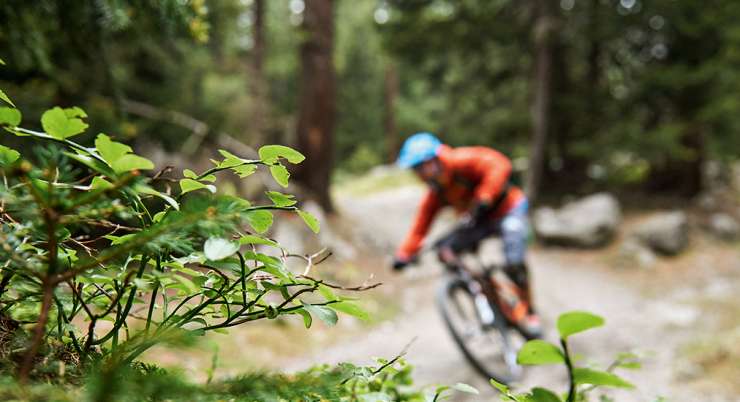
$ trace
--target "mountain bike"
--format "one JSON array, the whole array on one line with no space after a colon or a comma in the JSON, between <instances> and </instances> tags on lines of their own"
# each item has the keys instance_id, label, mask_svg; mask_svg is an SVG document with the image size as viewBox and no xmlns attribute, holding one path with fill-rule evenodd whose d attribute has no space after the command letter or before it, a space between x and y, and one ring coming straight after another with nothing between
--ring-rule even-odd
<instances>
[{"instance_id":1,"label":"mountain bike","mask_svg":"<svg viewBox=\"0 0 740 402\"><path fill-rule=\"evenodd\" d=\"M441 246L449 236L455 236L460 227L434 243L430 250L436 251L448 274L436 296L436 302L444 321L454 340L467 360L475 370L488 379L492 378L502 383L509 383L522 377L522 367L515 362L518 350L526 341L535 338L517 325L517 315L521 316L522 304L521 291L506 275L500 266L484 264L478 252L478 244L472 244L469 248L458 253L454 264L441 256Z\"/></svg>"}]
</instances>

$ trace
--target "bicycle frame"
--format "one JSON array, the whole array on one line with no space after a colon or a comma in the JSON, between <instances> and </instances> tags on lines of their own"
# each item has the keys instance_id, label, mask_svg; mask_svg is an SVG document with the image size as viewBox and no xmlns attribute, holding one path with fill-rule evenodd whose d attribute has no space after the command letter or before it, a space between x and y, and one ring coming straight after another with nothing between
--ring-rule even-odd
<instances>
[{"instance_id":1,"label":"bicycle frame","mask_svg":"<svg viewBox=\"0 0 740 402\"><path fill-rule=\"evenodd\" d=\"M504 360L514 378L521 376L522 368L517 363L517 351L513 346L508 330L510 326L508 320L499 306L500 299L496 293L497 291L488 277L488 271L484 270L484 276L476 276L458 257L454 262L440 257L440 261L445 265L446 270L451 277L451 281L459 280L464 283L474 301L476 315L482 330L497 329L500 334L504 347Z\"/></svg>"}]
</instances>

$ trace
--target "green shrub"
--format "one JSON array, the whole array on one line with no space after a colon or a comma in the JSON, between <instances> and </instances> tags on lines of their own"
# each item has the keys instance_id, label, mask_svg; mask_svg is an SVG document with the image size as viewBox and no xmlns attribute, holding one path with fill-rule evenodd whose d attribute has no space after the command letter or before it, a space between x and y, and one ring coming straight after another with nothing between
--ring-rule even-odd
<instances>
[{"instance_id":1,"label":"green shrub","mask_svg":"<svg viewBox=\"0 0 740 402\"><path fill-rule=\"evenodd\" d=\"M88 128L85 111L75 107L50 109L41 116L42 132L21 127L22 115L2 91L0 98L12 107L0 107L0 126L7 132L46 146L35 159L0 144L0 199L0 262L0 302L2 369L6 374L17 372L22 382L32 376L48 379L79 374L78 369L101 365L109 369L128 366L142 353L160 342L187 343L209 331L223 332L229 327L286 315L299 315L309 328L315 318L334 325L338 312L361 316L366 314L354 303L334 293L335 286L308 276L314 258L305 257L308 267L301 276L286 269L284 262L293 255L264 234L273 223L273 210L294 211L315 233L320 229L317 219L298 208L293 196L275 191L265 192L271 203L261 206L239 197L218 194L218 176L231 173L245 179L259 168L268 169L277 183L286 188L290 176L285 164L300 163L305 157L291 148L272 144L259 149L259 160L244 159L221 149L222 160L213 160L213 167L199 174L185 168L179 181L168 176L166 170L152 175L142 174L155 168L150 161L134 153L130 147L103 133L97 135L93 144L85 145L72 140Z\"/></svg>"}]
</instances>

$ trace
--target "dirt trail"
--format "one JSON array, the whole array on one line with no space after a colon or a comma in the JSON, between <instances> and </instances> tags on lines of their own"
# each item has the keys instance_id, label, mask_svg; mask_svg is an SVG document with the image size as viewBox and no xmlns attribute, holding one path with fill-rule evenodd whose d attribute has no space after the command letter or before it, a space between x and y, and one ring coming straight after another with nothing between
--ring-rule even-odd
<instances>
[{"instance_id":1,"label":"dirt trail","mask_svg":"<svg viewBox=\"0 0 740 402\"><path fill-rule=\"evenodd\" d=\"M604 316L608 321L605 327L572 338L574 352L586 357L580 364L594 363L599 368L604 368L619 351L635 351L647 354L641 370L620 373L637 386L636 390L610 393L619 402L642 401L651 402L661 395L674 402L713 401L733 401L727 398L698 396L678 382L674 371L677 347L697 330L694 324L699 311L689 305L681 305L671 294L680 294L682 289L672 289L670 294L658 297L649 296L627 276L621 275L592 253L534 248L530 253L537 304L543 316L549 340L554 341L556 336L554 327L557 314L574 309L587 310ZM361 337L350 340L306 358L290 362L287 369L301 369L313 364L347 361L369 363L372 356L392 357L414 339L405 358L415 366L415 377L418 385L468 383L483 391L479 396L460 396L455 399L461 401L498 400L490 386L469 368L446 331L434 305L434 295L442 273L432 260L425 261L422 267L403 274L387 278L398 292L403 312L393 319L380 325ZM367 242L381 250L388 251L398 242L409 224L422 190L415 187L405 187L366 197L343 201L340 205L352 205L344 213L355 222ZM556 366L527 369L522 387L537 385L562 390L567 382L564 370ZM444 224L435 226L435 231L442 232Z\"/></svg>"}]
</instances>

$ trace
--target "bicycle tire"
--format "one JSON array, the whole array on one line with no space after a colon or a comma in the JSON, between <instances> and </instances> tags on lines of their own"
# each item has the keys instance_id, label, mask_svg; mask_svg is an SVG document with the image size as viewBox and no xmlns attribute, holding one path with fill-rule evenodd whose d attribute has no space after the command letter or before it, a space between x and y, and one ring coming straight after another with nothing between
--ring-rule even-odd
<instances>
[{"instance_id":1,"label":"bicycle tire","mask_svg":"<svg viewBox=\"0 0 740 402\"><path fill-rule=\"evenodd\" d=\"M473 346L463 333L463 329L454 323L459 312L453 311L453 300L461 296L469 305L474 305L473 297L464 281L458 278L453 278L445 282L439 289L436 298L438 308L447 327L454 341L470 365L481 375L488 379L492 378L499 382L506 384L516 380L521 377L521 366L516 372L510 365L512 361L507 362L507 353L510 360L512 352L515 357L516 351L512 345L508 344L509 332L514 332L515 328L510 328L494 306L493 312L497 315L493 325L486 326L482 325L476 314L473 325L488 336L501 337L501 361L494 362L485 358L482 353L472 350ZM494 368L494 364L504 363L500 368ZM470 318L466 318L468 327L471 325Z\"/></svg>"}]
</instances>

